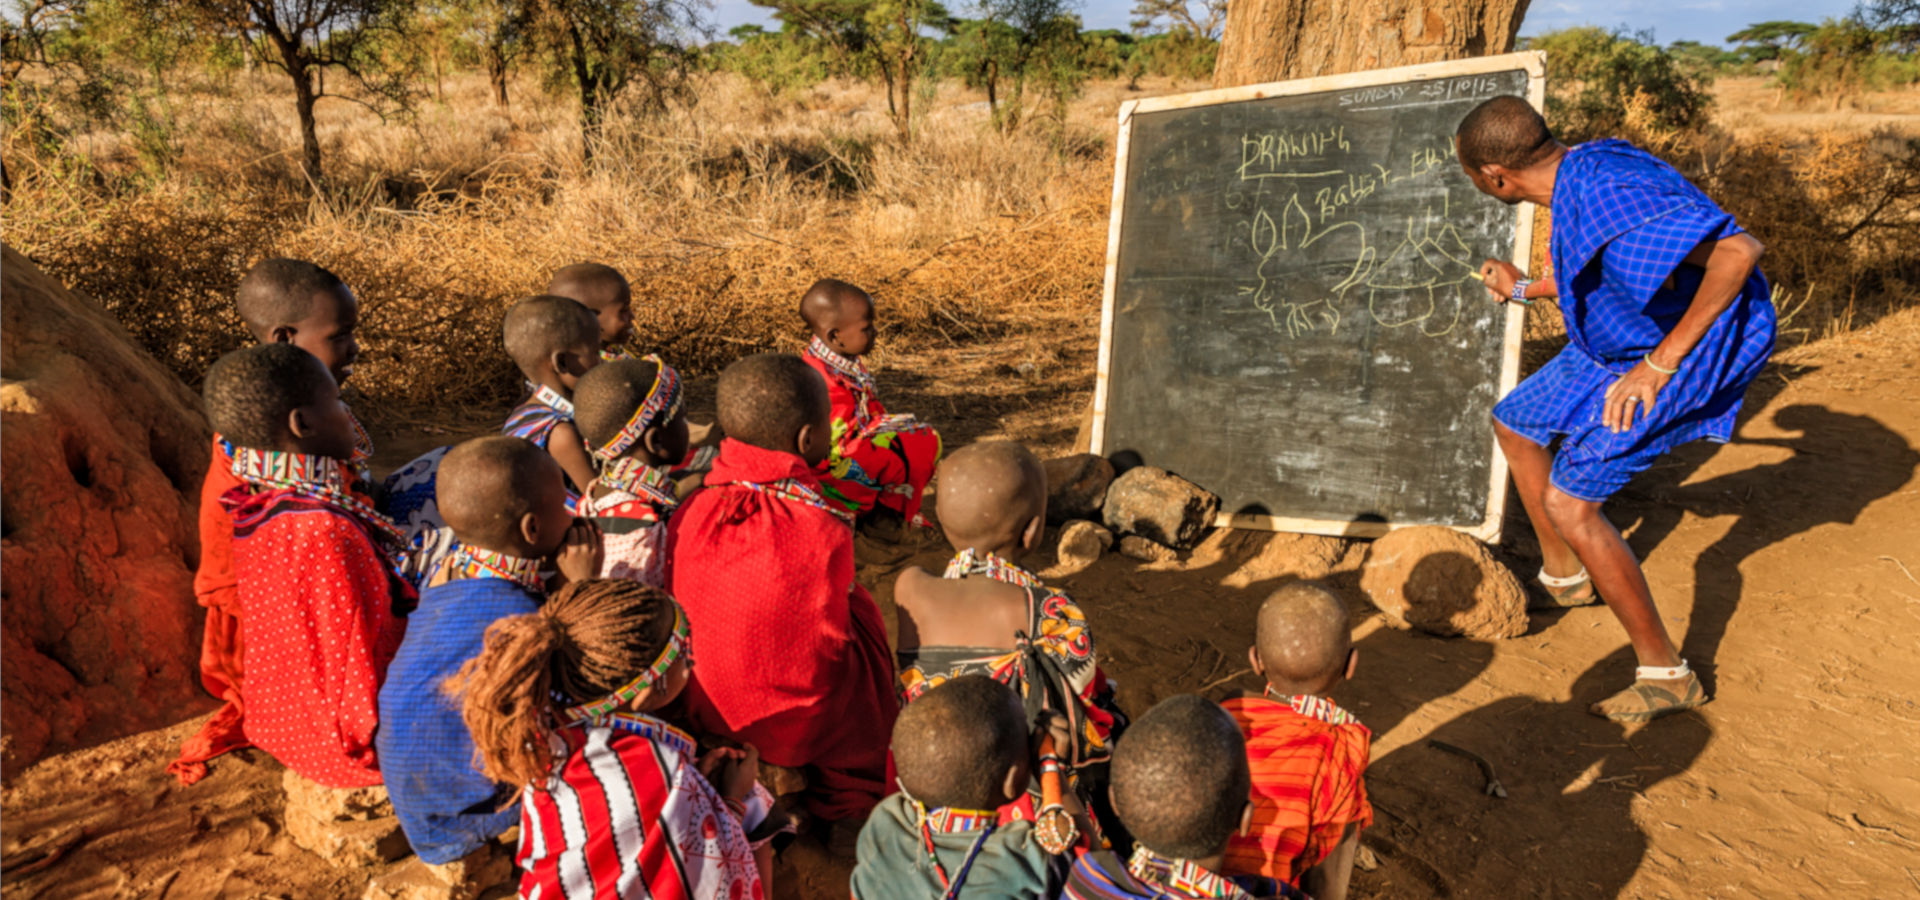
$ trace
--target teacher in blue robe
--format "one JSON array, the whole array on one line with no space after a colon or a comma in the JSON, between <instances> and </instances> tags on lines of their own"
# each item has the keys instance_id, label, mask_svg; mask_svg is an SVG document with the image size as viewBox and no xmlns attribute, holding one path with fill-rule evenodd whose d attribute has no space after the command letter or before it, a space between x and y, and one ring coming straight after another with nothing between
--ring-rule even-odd
<instances>
[{"instance_id":1,"label":"teacher in blue robe","mask_svg":"<svg viewBox=\"0 0 1920 900\"><path fill-rule=\"evenodd\" d=\"M1558 297L1569 341L1564 350L1506 397L1494 410L1496 434L1543 552L1540 580L1549 607L1605 602L1626 629L1639 664L1632 686L1591 706L1593 713L1618 721L1639 722L1705 704L1708 695L1667 634L1636 556L1600 509L1606 500L1675 446L1695 440L1729 441L1746 389L1774 350L1776 317L1767 282L1756 266L1764 247L1670 165L1621 140L1599 140L1569 148L1556 141L1540 114L1519 97L1499 97L1474 108L1457 128L1458 157L1478 190L1509 204L1529 202L1551 209L1550 278L1531 279L1510 263L1488 259L1479 270L1487 289L1504 303Z\"/></svg>"}]
</instances>

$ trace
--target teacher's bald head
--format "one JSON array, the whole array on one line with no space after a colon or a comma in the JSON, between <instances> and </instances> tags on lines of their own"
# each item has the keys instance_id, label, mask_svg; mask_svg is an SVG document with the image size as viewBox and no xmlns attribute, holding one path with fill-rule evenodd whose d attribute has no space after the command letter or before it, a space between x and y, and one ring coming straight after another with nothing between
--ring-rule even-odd
<instances>
[{"instance_id":1,"label":"teacher's bald head","mask_svg":"<svg viewBox=\"0 0 1920 900\"><path fill-rule=\"evenodd\" d=\"M1457 151L1461 164L1470 171L1489 165L1496 165L1512 171L1523 170L1551 155L1558 144L1540 113L1523 98L1508 95L1496 97L1482 103L1467 114L1457 128Z\"/></svg>"}]
</instances>

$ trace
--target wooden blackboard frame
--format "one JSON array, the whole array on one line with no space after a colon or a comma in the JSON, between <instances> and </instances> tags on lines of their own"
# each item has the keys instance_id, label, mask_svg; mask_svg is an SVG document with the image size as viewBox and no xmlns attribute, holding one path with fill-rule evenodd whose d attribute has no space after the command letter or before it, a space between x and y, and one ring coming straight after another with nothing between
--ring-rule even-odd
<instances>
[{"instance_id":1,"label":"wooden blackboard frame","mask_svg":"<svg viewBox=\"0 0 1920 900\"><path fill-rule=\"evenodd\" d=\"M1277 97L1516 70L1526 71L1528 81L1526 97L1535 108L1544 111L1546 54L1541 51L1532 51L1132 100L1120 106L1093 414L1090 432L1091 452L1104 453L1118 266L1128 167L1128 152L1133 115ZM1377 538L1397 528L1421 524L1221 513L1215 524L1225 527L1368 538ZM1486 542L1498 541L1506 508L1508 468L1489 427L1488 448L1492 460L1486 517L1478 524L1457 529ZM1505 397L1518 383L1525 311L1521 306L1508 304L1497 395ZM1534 204L1523 203L1516 207L1512 263L1525 270L1531 256Z\"/></svg>"}]
</instances>

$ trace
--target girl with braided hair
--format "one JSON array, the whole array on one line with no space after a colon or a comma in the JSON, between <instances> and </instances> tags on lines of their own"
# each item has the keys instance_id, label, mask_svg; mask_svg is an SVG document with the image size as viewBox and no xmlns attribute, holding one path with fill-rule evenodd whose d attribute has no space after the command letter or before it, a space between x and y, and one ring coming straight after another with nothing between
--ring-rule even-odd
<instances>
[{"instance_id":1,"label":"girl with braided hair","mask_svg":"<svg viewBox=\"0 0 1920 900\"><path fill-rule=\"evenodd\" d=\"M753 746L712 748L701 754L690 735L653 715L686 688L692 667L690 629L678 603L658 589L623 580L588 580L569 584L532 614L502 619L487 629L483 650L446 683L446 691L460 703L483 773L498 782L523 786L519 865L523 870L519 896L576 899L650 897L728 900L768 897L772 837L785 828L782 818L771 814L772 796L755 782L759 754Z\"/></svg>"}]
</instances>

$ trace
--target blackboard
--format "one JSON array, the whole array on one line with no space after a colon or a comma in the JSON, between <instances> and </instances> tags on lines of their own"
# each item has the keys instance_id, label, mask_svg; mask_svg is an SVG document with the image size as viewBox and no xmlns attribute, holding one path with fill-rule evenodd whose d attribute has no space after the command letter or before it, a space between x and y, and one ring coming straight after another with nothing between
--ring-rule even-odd
<instances>
[{"instance_id":1,"label":"blackboard","mask_svg":"<svg viewBox=\"0 0 1920 900\"><path fill-rule=\"evenodd\" d=\"M1494 539L1503 513L1506 472L1492 432L1490 409L1517 382L1522 309L1493 302L1471 273L1489 256L1526 265L1532 208L1508 206L1475 190L1453 153L1459 119L1490 96L1517 94L1540 106L1544 90L1544 54L1524 53L1133 101L1121 108L1093 430L1093 449L1173 470L1222 497L1222 525L1370 537L1404 525L1437 524Z\"/></svg>"}]
</instances>

